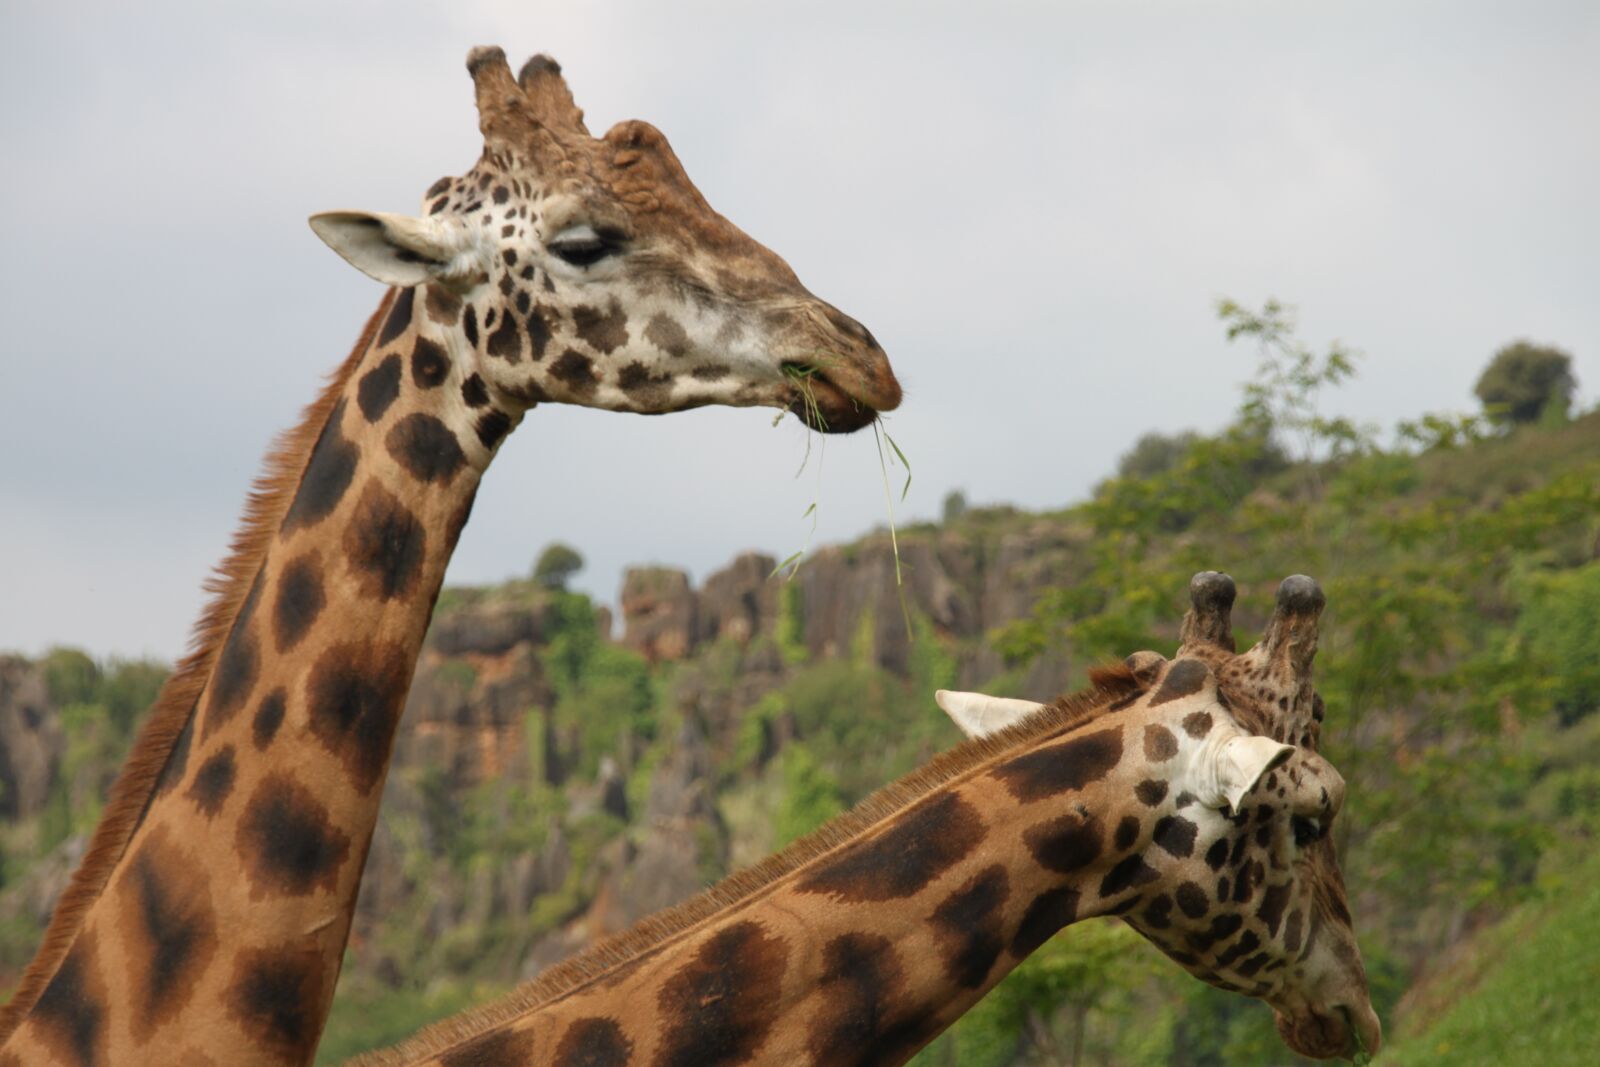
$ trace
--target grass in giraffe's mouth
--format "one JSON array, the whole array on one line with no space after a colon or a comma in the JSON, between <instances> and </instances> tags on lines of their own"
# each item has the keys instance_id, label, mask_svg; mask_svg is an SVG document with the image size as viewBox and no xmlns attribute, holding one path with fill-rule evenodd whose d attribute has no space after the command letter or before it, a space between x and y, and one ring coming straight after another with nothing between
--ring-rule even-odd
<instances>
[{"instance_id":1,"label":"grass in giraffe's mouth","mask_svg":"<svg viewBox=\"0 0 1600 1067\"><path fill-rule=\"evenodd\" d=\"M830 428L816 396L819 385L838 395L858 410L865 410L869 416L864 422L845 431L850 432L871 422L880 463L895 572L896 588L908 639L915 640L904 588L903 566L898 547L897 527L894 515L894 500L888 475L889 466L896 460L907 472L900 496L902 503L908 494L912 479L911 465L904 452L883 426L882 415L855 402L825 378L817 366L809 364L785 363L782 370L795 386L799 398L791 408L808 428L821 433L830 433ZM793 553L773 569L772 576L787 571L786 581L793 579L809 547L816 530L817 500L821 484L821 461L819 457L817 493L801 517L812 520L806 546ZM802 475L810 458L811 440L808 434L805 455L796 477ZM893 454L884 452L885 441Z\"/></svg>"},{"instance_id":2,"label":"grass in giraffe's mouth","mask_svg":"<svg viewBox=\"0 0 1600 1067\"><path fill-rule=\"evenodd\" d=\"M879 414L871 405L859 400L833 380L827 369L834 360L824 357L813 361L784 363L781 370L794 389L794 399L787 408L811 429L824 434L854 433L878 420Z\"/></svg>"}]
</instances>

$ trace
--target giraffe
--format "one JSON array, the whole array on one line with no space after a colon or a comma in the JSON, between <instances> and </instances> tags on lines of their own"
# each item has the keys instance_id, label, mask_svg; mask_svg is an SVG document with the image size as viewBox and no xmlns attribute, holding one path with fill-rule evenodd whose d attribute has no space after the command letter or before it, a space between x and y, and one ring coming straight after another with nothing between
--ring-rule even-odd
<instances>
[{"instance_id":1,"label":"giraffe","mask_svg":"<svg viewBox=\"0 0 1600 1067\"><path fill-rule=\"evenodd\" d=\"M1268 1001L1288 1046L1311 1057L1348 1056L1381 1043L1329 830L1343 800L1344 782L1318 751L1322 706L1309 677L1324 596L1314 580L1296 575L1280 584L1275 612L1256 647L1236 655L1229 620L1236 587L1224 574L1196 575L1176 659L1145 651L1091 673L1092 688L1048 705L944 692L936 697L971 739L774 857L548 971L500 1002L431 1027L398 1048L358 1058L351 1067L844 1067L903 1064L1063 926L1095 916L1120 916L1190 973L1214 985Z\"/></svg>"},{"instance_id":2,"label":"giraffe","mask_svg":"<svg viewBox=\"0 0 1600 1067\"><path fill-rule=\"evenodd\" d=\"M488 463L528 410L544 400L654 415L708 404L778 406L825 432L855 431L899 403L900 390L883 350L863 326L806 291L784 261L710 209L657 129L633 120L592 138L555 61L537 55L514 77L500 48L475 48L468 55L484 148L472 170L432 186L419 216L344 211L312 216L312 229L346 260L390 288L345 363L269 458L188 655L168 682L133 748L82 863L53 915L44 943L0 1019L0 1065L56 1063L85 1067L156 1061L224 1065L308 1063L327 1017L402 705L443 574Z\"/></svg>"}]
</instances>

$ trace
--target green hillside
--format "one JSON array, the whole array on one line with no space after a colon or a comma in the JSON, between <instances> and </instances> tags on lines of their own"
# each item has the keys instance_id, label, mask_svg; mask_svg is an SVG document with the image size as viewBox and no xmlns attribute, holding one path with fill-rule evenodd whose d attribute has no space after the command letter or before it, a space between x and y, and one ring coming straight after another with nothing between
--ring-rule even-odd
<instances>
[{"instance_id":1,"label":"green hillside","mask_svg":"<svg viewBox=\"0 0 1600 1067\"><path fill-rule=\"evenodd\" d=\"M1600 1031L1600 955L1592 950L1600 941L1600 857L1591 857L1496 925L1461 945L1453 972L1439 977L1426 991L1426 1006L1380 1061L1393 1067L1418 1067L1446 1062L1459 1067L1501 1067L1508 1064L1537 1064L1541 1067L1589 1067L1596 1059L1596 1033Z\"/></svg>"}]
</instances>

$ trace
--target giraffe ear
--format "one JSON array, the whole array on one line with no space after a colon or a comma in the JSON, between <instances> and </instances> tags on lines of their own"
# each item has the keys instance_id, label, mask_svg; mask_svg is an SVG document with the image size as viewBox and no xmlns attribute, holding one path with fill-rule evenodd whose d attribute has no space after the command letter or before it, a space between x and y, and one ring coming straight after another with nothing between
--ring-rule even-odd
<instances>
[{"instance_id":1,"label":"giraffe ear","mask_svg":"<svg viewBox=\"0 0 1600 1067\"><path fill-rule=\"evenodd\" d=\"M459 219L403 216L398 214L339 211L313 214L308 221L315 234L343 258L371 278L389 285L408 287L435 280L457 286L482 270L482 257L472 231Z\"/></svg>"},{"instance_id":2,"label":"giraffe ear","mask_svg":"<svg viewBox=\"0 0 1600 1067\"><path fill-rule=\"evenodd\" d=\"M987 737L1019 722L1043 708L1043 704L1017 699L992 697L979 693L939 690L935 694L936 702L969 738Z\"/></svg>"},{"instance_id":3,"label":"giraffe ear","mask_svg":"<svg viewBox=\"0 0 1600 1067\"><path fill-rule=\"evenodd\" d=\"M1198 793L1202 802L1213 808L1227 808L1236 813L1243 799L1267 773L1280 766L1294 754L1296 748L1259 735L1236 734L1214 745L1208 743L1203 758L1202 774L1210 779ZM1225 732L1218 730L1211 736L1220 740Z\"/></svg>"}]
</instances>

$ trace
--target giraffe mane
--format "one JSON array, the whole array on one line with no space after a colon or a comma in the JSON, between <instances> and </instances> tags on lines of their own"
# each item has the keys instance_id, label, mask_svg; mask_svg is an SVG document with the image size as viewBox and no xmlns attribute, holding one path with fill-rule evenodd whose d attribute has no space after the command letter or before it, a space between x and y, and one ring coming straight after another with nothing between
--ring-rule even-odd
<instances>
[{"instance_id":1,"label":"giraffe mane","mask_svg":"<svg viewBox=\"0 0 1600 1067\"><path fill-rule=\"evenodd\" d=\"M776 881L867 832L944 785L1015 750L1085 726L1145 688L1123 663L1091 669L1089 688L1054 701L1039 712L992 735L963 742L914 771L873 793L849 810L767 858L728 877L682 903L646 917L627 930L616 934L549 968L497 1000L434 1023L397 1046L356 1056L345 1067L398 1067L432 1056L575 992L612 970L660 947L714 915L749 898Z\"/></svg>"},{"instance_id":2,"label":"giraffe mane","mask_svg":"<svg viewBox=\"0 0 1600 1067\"><path fill-rule=\"evenodd\" d=\"M31 1010L75 940L84 916L107 882L144 815L175 744L195 712L219 650L239 612L303 474L307 456L397 293L391 288L368 321L349 356L330 376L321 393L304 411L298 424L277 436L249 494L227 556L207 578L203 587L210 597L191 634L189 650L164 683L111 790L103 813L83 858L57 902L39 950L28 965L11 1000L0 1009L0 1044L6 1040Z\"/></svg>"}]
</instances>

